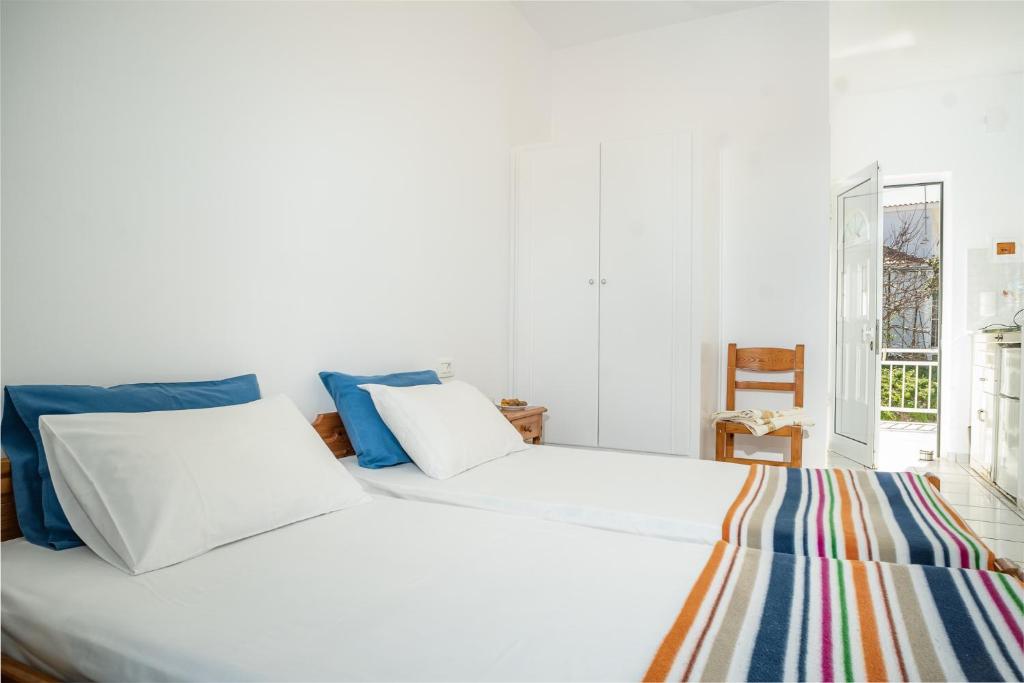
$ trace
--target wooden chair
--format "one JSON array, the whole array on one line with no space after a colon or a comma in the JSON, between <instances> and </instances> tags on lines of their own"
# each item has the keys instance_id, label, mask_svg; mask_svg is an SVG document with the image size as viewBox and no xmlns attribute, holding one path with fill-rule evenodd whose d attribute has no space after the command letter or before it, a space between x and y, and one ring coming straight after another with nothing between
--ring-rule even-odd
<instances>
[{"instance_id":1,"label":"wooden chair","mask_svg":"<svg viewBox=\"0 0 1024 683\"><path fill-rule=\"evenodd\" d=\"M795 349L754 347L738 349L734 342L728 345L728 358L726 392L726 410L735 410L735 390L752 390L794 392L793 407L803 407L804 391L804 344L797 345ZM802 427L798 425L783 427L764 435L790 438L790 461L783 462L734 457L734 438L736 434L751 434L747 427L736 422L720 421L716 423L716 461L739 463L755 463L796 467L802 467ZM755 381L736 381L737 370L771 373L778 372L793 372L793 382Z\"/></svg>"}]
</instances>

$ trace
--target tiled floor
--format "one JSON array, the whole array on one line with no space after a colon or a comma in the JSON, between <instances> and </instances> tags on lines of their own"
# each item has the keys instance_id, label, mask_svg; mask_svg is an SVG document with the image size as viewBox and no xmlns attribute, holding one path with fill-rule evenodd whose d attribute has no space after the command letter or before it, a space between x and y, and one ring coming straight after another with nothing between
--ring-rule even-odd
<instances>
[{"instance_id":1,"label":"tiled floor","mask_svg":"<svg viewBox=\"0 0 1024 683\"><path fill-rule=\"evenodd\" d=\"M904 456L880 458L879 469L910 469L935 473L940 478L942 494L964 519L985 541L998 557L1003 557L1013 560L1024 568L1024 517L1020 516L1002 496L994 491L988 484L958 463L946 460L918 461L911 462ZM861 468L859 464L835 454L830 454L830 466L842 468Z\"/></svg>"}]
</instances>

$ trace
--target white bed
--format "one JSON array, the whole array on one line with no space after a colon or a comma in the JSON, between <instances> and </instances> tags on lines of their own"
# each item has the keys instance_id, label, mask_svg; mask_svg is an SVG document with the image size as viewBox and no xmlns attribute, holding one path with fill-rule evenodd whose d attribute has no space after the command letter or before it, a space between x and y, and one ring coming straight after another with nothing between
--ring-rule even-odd
<instances>
[{"instance_id":1,"label":"white bed","mask_svg":"<svg viewBox=\"0 0 1024 683\"><path fill-rule=\"evenodd\" d=\"M545 446L532 447L477 466L450 479L439 480L428 477L413 463L378 469L360 468L355 457L341 458L342 463L370 492L400 498L478 508L674 540L711 544L722 538L722 522L748 475L749 467L681 457Z\"/></svg>"},{"instance_id":2,"label":"white bed","mask_svg":"<svg viewBox=\"0 0 1024 683\"><path fill-rule=\"evenodd\" d=\"M454 507L374 497L372 502L301 522L228 545L179 564L136 576L128 576L83 547L55 553L18 539L3 543L2 629L4 653L65 679L136 680L639 680L710 553L712 548Z\"/></svg>"}]
</instances>

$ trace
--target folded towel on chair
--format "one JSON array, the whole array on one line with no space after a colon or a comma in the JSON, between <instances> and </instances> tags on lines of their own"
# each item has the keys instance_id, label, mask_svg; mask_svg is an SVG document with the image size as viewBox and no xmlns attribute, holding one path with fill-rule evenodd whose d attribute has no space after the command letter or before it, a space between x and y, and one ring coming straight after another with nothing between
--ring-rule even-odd
<instances>
[{"instance_id":1,"label":"folded towel on chair","mask_svg":"<svg viewBox=\"0 0 1024 683\"><path fill-rule=\"evenodd\" d=\"M747 427L752 434L759 436L790 425L813 426L813 422L806 417L802 408L780 410L734 410L718 411L711 416L713 421L726 421L739 423Z\"/></svg>"}]
</instances>

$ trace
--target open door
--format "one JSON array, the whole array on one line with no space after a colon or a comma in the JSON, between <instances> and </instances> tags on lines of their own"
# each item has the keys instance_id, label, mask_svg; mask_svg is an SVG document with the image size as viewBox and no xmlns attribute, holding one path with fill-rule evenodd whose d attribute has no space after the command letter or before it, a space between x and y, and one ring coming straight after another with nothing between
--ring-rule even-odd
<instances>
[{"instance_id":1,"label":"open door","mask_svg":"<svg viewBox=\"0 0 1024 683\"><path fill-rule=\"evenodd\" d=\"M834 387L833 419L830 428L830 450L868 467L875 467L875 449L879 424L878 394L880 365L879 326L881 315L881 299L880 295L882 259L881 210L881 188L879 182L879 166L875 163L835 187L833 212L836 234L836 273Z\"/></svg>"}]
</instances>

